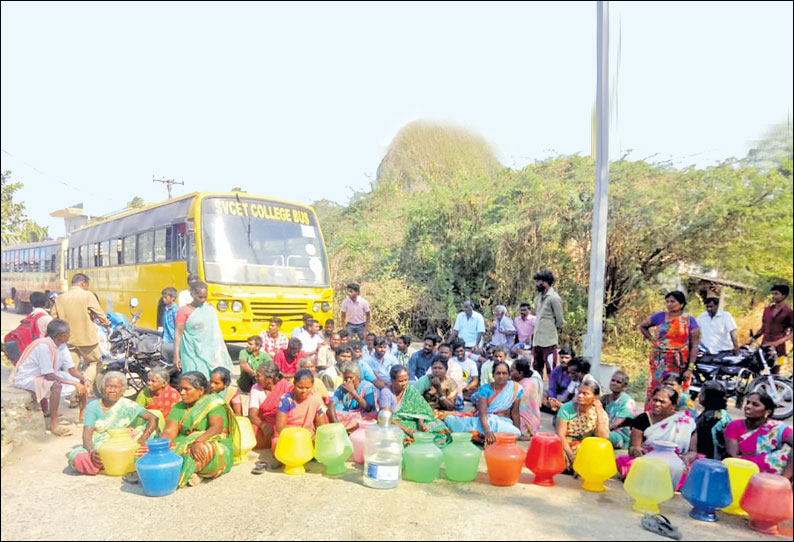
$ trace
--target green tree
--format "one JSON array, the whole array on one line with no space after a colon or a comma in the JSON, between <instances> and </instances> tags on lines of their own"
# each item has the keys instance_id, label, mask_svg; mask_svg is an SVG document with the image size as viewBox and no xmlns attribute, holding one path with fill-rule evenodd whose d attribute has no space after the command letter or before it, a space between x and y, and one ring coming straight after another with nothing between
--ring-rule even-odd
<instances>
[{"instance_id":1,"label":"green tree","mask_svg":"<svg viewBox=\"0 0 794 542\"><path fill-rule=\"evenodd\" d=\"M140 197L139 196L135 196L132 200L127 203L126 206L128 208L138 208L144 206L145 204L144 200Z\"/></svg>"},{"instance_id":2,"label":"green tree","mask_svg":"<svg viewBox=\"0 0 794 542\"><path fill-rule=\"evenodd\" d=\"M12 171L5 170L0 174L2 190L2 244L7 246L27 242L33 242L45 239L48 234L48 229L42 227L25 216L25 203L14 203L14 193L24 185L20 182L11 182Z\"/></svg>"}]
</instances>

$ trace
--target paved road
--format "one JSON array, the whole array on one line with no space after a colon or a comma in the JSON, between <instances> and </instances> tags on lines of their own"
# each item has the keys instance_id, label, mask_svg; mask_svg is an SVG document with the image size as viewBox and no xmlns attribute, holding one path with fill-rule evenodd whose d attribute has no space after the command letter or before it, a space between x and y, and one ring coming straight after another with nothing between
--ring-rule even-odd
<instances>
[{"instance_id":1,"label":"paved road","mask_svg":"<svg viewBox=\"0 0 794 542\"><path fill-rule=\"evenodd\" d=\"M484 460L474 483L460 484L441 479L428 485L404 481L394 490L374 490L363 486L361 468L350 463L350 472L338 480L324 477L322 465L311 463L305 475L291 477L280 472L250 475L251 464L261 454L251 453L248 461L220 478L158 499L144 497L139 486L124 484L120 479L102 475L91 477L70 474L64 457L68 449L79 442L79 435L62 438L43 435L15 451L3 469L0 482L2 499L0 537L4 540L79 540L142 539L163 540L340 539L546 540L561 539L596 540L668 540L640 529L640 515L631 511L631 500L617 480L608 480L605 493L590 493L579 489L580 481L568 476L556 476L557 486L548 489L531 484L532 474L525 470L518 485L505 488L490 486ZM707 524L688 518L689 504L678 494L661 508L688 540L782 540L750 531L743 518L721 514L719 523ZM65 418L74 420L77 411L66 409ZM544 417L544 428L550 430L550 417ZM1 317L4 329L9 324L5 312ZM271 460L270 452L262 452L261 459Z\"/></svg>"}]
</instances>

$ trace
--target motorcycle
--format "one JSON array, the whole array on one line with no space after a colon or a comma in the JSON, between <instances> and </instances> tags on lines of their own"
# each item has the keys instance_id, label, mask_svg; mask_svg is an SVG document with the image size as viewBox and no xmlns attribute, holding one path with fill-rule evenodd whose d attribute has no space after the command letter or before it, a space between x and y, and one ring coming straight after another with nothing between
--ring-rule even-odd
<instances>
[{"instance_id":1,"label":"motorcycle","mask_svg":"<svg viewBox=\"0 0 794 542\"><path fill-rule=\"evenodd\" d=\"M94 385L94 393L99 396L102 384L102 376L109 371L118 371L125 375L128 385L138 393L147 385L149 372L157 367L166 369L171 377L171 385L177 383L179 372L170 360L163 353L163 343L158 332L134 327L142 311L132 312L138 305L138 299L133 297L130 301L130 313L132 317L128 320L122 313L109 313L108 318L114 327L108 338L109 350L107 357L103 357L103 361L96 381Z\"/></svg>"},{"instance_id":2,"label":"motorcycle","mask_svg":"<svg viewBox=\"0 0 794 542\"><path fill-rule=\"evenodd\" d=\"M736 397L736 408L741 408L746 397L753 393L763 392L770 396L777 406L772 416L775 420L783 420L791 417L794 410L794 386L790 379L772 373L777 364L777 357L773 348L766 346L757 346L751 330L751 343L740 348L740 355L735 355L731 352L723 352L711 355L702 345L698 353L690 389L693 400L707 380L716 380L722 382L727 391L727 397Z\"/></svg>"}]
</instances>

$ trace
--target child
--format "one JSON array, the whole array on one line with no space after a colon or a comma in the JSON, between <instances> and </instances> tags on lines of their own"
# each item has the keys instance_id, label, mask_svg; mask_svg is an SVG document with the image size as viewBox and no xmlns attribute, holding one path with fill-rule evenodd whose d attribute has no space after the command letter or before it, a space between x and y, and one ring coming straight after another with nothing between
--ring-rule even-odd
<instances>
[{"instance_id":1,"label":"child","mask_svg":"<svg viewBox=\"0 0 794 542\"><path fill-rule=\"evenodd\" d=\"M178 309L176 302L177 294L177 290L173 287L167 287L161 291L163 305L162 324L163 329L162 334L162 342L166 344L171 344L174 342L175 330L175 320Z\"/></svg>"},{"instance_id":2,"label":"child","mask_svg":"<svg viewBox=\"0 0 794 542\"><path fill-rule=\"evenodd\" d=\"M210 373L210 386L211 392L220 395L232 409L235 416L242 416L242 402L239 389L235 386L231 386L231 374L229 370L223 367L217 367Z\"/></svg>"},{"instance_id":3,"label":"child","mask_svg":"<svg viewBox=\"0 0 794 542\"><path fill-rule=\"evenodd\" d=\"M349 333L345 330L344 329L339 331L339 334L342 346L349 346L350 336L349 338Z\"/></svg>"},{"instance_id":4,"label":"child","mask_svg":"<svg viewBox=\"0 0 794 542\"><path fill-rule=\"evenodd\" d=\"M267 353L261 350L263 344L262 339L259 335L255 335L248 338L246 349L240 350L239 357L239 362L241 373L240 377L237 382L239 387L243 392L248 393L256 380L256 372L263 361L271 361L272 359Z\"/></svg>"},{"instance_id":5,"label":"child","mask_svg":"<svg viewBox=\"0 0 794 542\"><path fill-rule=\"evenodd\" d=\"M727 411L726 389L721 382L712 380L705 383L702 388L698 400L705 410L696 418L697 436L697 452L706 456L706 458L720 460L728 456L726 448L724 431L727 424L731 422L731 418Z\"/></svg>"},{"instance_id":6,"label":"child","mask_svg":"<svg viewBox=\"0 0 794 542\"><path fill-rule=\"evenodd\" d=\"M352 351L352 360L357 362L363 359L363 349L360 341L350 341L349 345Z\"/></svg>"}]
</instances>

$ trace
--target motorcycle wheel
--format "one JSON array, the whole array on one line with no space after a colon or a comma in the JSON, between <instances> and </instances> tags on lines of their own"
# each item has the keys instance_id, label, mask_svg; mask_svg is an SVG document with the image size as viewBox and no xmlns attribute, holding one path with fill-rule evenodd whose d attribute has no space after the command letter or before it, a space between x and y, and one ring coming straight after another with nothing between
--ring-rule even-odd
<instances>
[{"instance_id":1,"label":"motorcycle wheel","mask_svg":"<svg viewBox=\"0 0 794 542\"><path fill-rule=\"evenodd\" d=\"M759 392L765 393L775 400L777 407L771 417L777 420L784 420L792 416L794 412L794 388L789 380L783 377L771 376L761 377L753 381L747 394L748 395Z\"/></svg>"}]
</instances>

